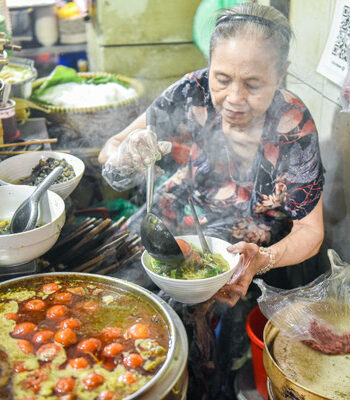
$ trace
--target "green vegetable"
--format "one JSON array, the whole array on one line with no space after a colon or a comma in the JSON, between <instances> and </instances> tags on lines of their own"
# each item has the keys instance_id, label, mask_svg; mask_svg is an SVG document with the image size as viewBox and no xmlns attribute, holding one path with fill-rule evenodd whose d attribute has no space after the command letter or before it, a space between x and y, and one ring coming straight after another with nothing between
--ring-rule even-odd
<instances>
[{"instance_id":1,"label":"green vegetable","mask_svg":"<svg viewBox=\"0 0 350 400\"><path fill-rule=\"evenodd\" d=\"M53 105L49 103L42 100L41 98L50 87L56 86L62 84L74 82L77 83L85 83L97 85L104 84L112 82L117 83L125 87L129 87L125 83L113 76L100 76L91 78L91 77L80 77L75 69L59 65L52 72L39 87L34 90L31 96L32 100L48 105Z\"/></svg>"},{"instance_id":2,"label":"green vegetable","mask_svg":"<svg viewBox=\"0 0 350 400\"><path fill-rule=\"evenodd\" d=\"M191 257L175 267L173 264L162 263L152 257L151 262L151 270L159 275L169 277L175 279L202 279L216 276L230 269L229 263L219 253L209 254L205 254L195 246L191 244L193 251L199 254L202 263L199 263L195 257Z\"/></svg>"}]
</instances>

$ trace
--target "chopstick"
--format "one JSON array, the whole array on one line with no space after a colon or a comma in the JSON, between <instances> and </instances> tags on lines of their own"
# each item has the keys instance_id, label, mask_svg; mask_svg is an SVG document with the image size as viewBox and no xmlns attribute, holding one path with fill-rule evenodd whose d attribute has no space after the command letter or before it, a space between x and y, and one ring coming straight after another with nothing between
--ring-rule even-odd
<instances>
[{"instance_id":1,"label":"chopstick","mask_svg":"<svg viewBox=\"0 0 350 400\"><path fill-rule=\"evenodd\" d=\"M32 151L29 150L25 151L0 151L0 156L5 155L15 155L29 153L42 151L44 150L37 150L39 151L34 150ZM56 150L47 150L50 151L65 153L71 153L71 151L66 149L60 150L54 149Z\"/></svg>"},{"instance_id":2,"label":"chopstick","mask_svg":"<svg viewBox=\"0 0 350 400\"><path fill-rule=\"evenodd\" d=\"M53 138L51 139L35 140L20 142L12 143L0 144L0 149L3 148L14 147L30 145L34 144L51 143L56 143L58 139L57 138Z\"/></svg>"}]
</instances>

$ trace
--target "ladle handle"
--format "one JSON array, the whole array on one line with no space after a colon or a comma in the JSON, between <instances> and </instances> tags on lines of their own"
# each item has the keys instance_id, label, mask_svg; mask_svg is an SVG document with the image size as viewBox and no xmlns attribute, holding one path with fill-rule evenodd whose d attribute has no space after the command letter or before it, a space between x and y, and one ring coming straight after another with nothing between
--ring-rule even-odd
<instances>
[{"instance_id":1,"label":"ladle handle","mask_svg":"<svg viewBox=\"0 0 350 400\"><path fill-rule=\"evenodd\" d=\"M31 200L34 202L39 202L42 195L55 181L58 177L63 172L63 168L64 167L58 166L49 173L37 187L36 189L31 196Z\"/></svg>"},{"instance_id":2,"label":"ladle handle","mask_svg":"<svg viewBox=\"0 0 350 400\"><path fill-rule=\"evenodd\" d=\"M147 185L146 200L147 214L151 211L153 199L154 181L154 162L153 162L147 166Z\"/></svg>"},{"instance_id":3,"label":"ladle handle","mask_svg":"<svg viewBox=\"0 0 350 400\"><path fill-rule=\"evenodd\" d=\"M209 247L206 240L201 227L195 208L193 204L193 200L191 196L189 196L189 202L194 220L196 231L199 238L202 249L204 253L207 253L212 254L212 252Z\"/></svg>"}]
</instances>

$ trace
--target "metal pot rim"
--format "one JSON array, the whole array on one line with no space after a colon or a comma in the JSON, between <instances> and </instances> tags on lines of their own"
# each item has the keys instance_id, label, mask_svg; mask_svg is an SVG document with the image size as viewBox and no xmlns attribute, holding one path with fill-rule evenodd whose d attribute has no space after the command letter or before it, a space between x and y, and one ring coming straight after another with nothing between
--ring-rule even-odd
<instances>
[{"instance_id":1,"label":"metal pot rim","mask_svg":"<svg viewBox=\"0 0 350 400\"><path fill-rule=\"evenodd\" d=\"M177 315L166 302L150 291L136 284L118 278L96 274L69 272L59 272L55 273L40 273L17 278L14 278L0 283L0 289L4 287L11 286L19 282L23 284L27 281L37 280L45 277L49 279L57 279L67 277L75 277L78 279L94 280L100 283L109 284L114 284L118 283L122 289L128 289L133 294L139 294L160 311L167 323L169 331L169 348L165 362L155 376L145 385L136 392L125 398L122 400L130 400L135 399L139 396L150 390L161 379L169 368L175 352L176 331L180 329L181 343L187 349L186 353L187 355L188 349L187 336L183 325L177 322L176 327L169 312L171 312ZM176 379L183 373L183 367L177 374Z\"/></svg>"}]
</instances>

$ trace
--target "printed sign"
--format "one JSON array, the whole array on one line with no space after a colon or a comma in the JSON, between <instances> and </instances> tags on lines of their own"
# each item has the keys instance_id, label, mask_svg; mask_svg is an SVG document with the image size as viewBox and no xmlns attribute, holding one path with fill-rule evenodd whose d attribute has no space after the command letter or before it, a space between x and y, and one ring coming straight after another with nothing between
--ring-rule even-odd
<instances>
[{"instance_id":1,"label":"printed sign","mask_svg":"<svg viewBox=\"0 0 350 400\"><path fill-rule=\"evenodd\" d=\"M336 84L342 86L347 73L348 49L350 42L350 0L337 0L333 19L328 39L321 59L316 71L321 74Z\"/></svg>"}]
</instances>

